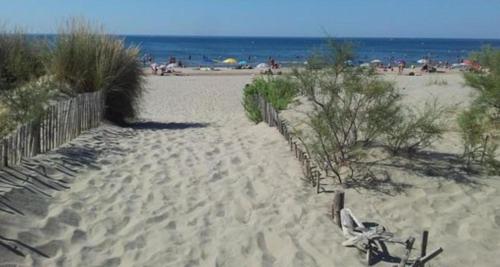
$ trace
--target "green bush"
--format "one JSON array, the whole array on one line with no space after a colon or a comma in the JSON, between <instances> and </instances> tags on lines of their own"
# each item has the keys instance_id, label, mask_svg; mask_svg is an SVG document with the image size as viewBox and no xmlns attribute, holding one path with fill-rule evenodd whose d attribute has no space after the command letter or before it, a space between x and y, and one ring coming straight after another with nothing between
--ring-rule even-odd
<instances>
[{"instance_id":1,"label":"green bush","mask_svg":"<svg viewBox=\"0 0 500 267\"><path fill-rule=\"evenodd\" d=\"M485 111L485 109L475 106L461 113L458 119L458 123L462 139L464 149L463 156L464 162L467 169L472 170L477 165L486 169L491 172L496 172L498 169L498 163L495 159L496 153L498 146L495 142L493 134L493 124L489 115Z\"/></svg>"},{"instance_id":2,"label":"green bush","mask_svg":"<svg viewBox=\"0 0 500 267\"><path fill-rule=\"evenodd\" d=\"M50 101L60 94L55 84L47 77L43 77L37 80L29 82L22 86L7 91L3 91L0 95L0 136L6 135L17 127L19 124L37 120L41 118Z\"/></svg>"},{"instance_id":3,"label":"green bush","mask_svg":"<svg viewBox=\"0 0 500 267\"><path fill-rule=\"evenodd\" d=\"M309 155L325 173L332 173L340 184L347 178L352 178L360 169L360 163L367 154L366 150L368 146L384 139L395 152L404 149L411 152L428 145L442 134L443 130L440 123L442 109L437 106L428 105L421 114L404 110L400 102L401 96L397 91L393 83L381 79L372 68L357 68L349 64L349 59L353 58L351 45L331 42L329 51L316 57L314 66L303 70L295 70L294 75L299 83L300 90L313 103L313 111L309 113L307 122L313 133L308 135L297 133L307 150ZM322 62L317 58L323 58Z\"/></svg>"},{"instance_id":4,"label":"green bush","mask_svg":"<svg viewBox=\"0 0 500 267\"><path fill-rule=\"evenodd\" d=\"M297 84L292 80L288 78L283 78L267 77L265 78L257 78L250 84L245 87L243 97L243 105L248 117L253 121L257 123L261 121L262 119L261 113L259 108L257 96L261 96L277 110L285 110L296 96L298 92Z\"/></svg>"},{"instance_id":5,"label":"green bush","mask_svg":"<svg viewBox=\"0 0 500 267\"><path fill-rule=\"evenodd\" d=\"M312 101L314 110L308 114L309 118L308 124L314 134L301 137L311 158L328 173L333 173L335 178L341 183L347 178L353 177L355 171L354 164L364 156L364 146L382 135L386 128L392 125L392 118L401 109L398 103L400 96L392 83L382 80L370 69L355 68L349 65L348 60L353 57L351 46L347 44L338 44L332 43L327 55L321 55L324 59L323 63L314 65L322 67L309 68L301 71L295 69L294 74L300 85L301 92ZM343 170L349 170L347 174Z\"/></svg>"},{"instance_id":6,"label":"green bush","mask_svg":"<svg viewBox=\"0 0 500 267\"><path fill-rule=\"evenodd\" d=\"M409 109L400 112L392 116L391 124L390 127L386 127L384 135L386 143L393 153L398 153L404 151L411 153L423 148L430 146L433 141L441 138L445 129L444 124L442 121L444 109L438 106L436 102L432 104L426 103L425 108L420 112Z\"/></svg>"},{"instance_id":7,"label":"green bush","mask_svg":"<svg viewBox=\"0 0 500 267\"><path fill-rule=\"evenodd\" d=\"M105 34L96 27L80 20L72 20L62 29L52 49L51 54L50 70L56 80L69 85L73 94L103 90L106 97L106 106L105 117L111 121L120 124L124 124L138 114L137 105L143 91L142 85L144 76L139 59L139 49L135 47L125 47L123 40Z\"/></svg>"},{"instance_id":8,"label":"green bush","mask_svg":"<svg viewBox=\"0 0 500 267\"><path fill-rule=\"evenodd\" d=\"M497 117L500 113L500 49L496 49L489 47L485 47L482 51L471 55L471 59L480 63L482 67L482 71L465 73L465 80L468 85L478 90L479 96L476 101L476 104L480 105L484 105L489 108L495 108Z\"/></svg>"},{"instance_id":9,"label":"green bush","mask_svg":"<svg viewBox=\"0 0 500 267\"><path fill-rule=\"evenodd\" d=\"M24 84L45 74L45 68L43 63L44 47L41 42L35 41L20 31L14 31L10 32L5 30L0 29L0 91L10 90L16 87Z\"/></svg>"}]
</instances>

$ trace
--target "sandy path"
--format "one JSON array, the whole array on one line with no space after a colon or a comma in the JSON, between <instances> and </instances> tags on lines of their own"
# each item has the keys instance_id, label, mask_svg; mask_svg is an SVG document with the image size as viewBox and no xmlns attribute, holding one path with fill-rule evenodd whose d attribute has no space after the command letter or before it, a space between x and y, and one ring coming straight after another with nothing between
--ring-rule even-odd
<instances>
[{"instance_id":1,"label":"sandy path","mask_svg":"<svg viewBox=\"0 0 500 267\"><path fill-rule=\"evenodd\" d=\"M24 260L0 247L0 263L16 263L41 266L299 266L361 266L355 250L339 248L340 233L334 228L328 217L327 196L318 196L301 181L302 175L298 163L288 150L287 144L277 131L262 124L254 125L246 119L240 103L241 89L251 79L248 75L227 77L148 77L149 91L144 100L143 118L152 121L127 129L104 126L77 139L63 149L37 159L49 165L59 161L75 171L74 178L55 170L51 175L68 181L71 189L55 193L51 199L29 196L23 193L11 193L10 199L24 210L25 216L0 214L0 233L7 237L16 238L37 248L52 258L46 259L30 252Z\"/></svg>"}]
</instances>

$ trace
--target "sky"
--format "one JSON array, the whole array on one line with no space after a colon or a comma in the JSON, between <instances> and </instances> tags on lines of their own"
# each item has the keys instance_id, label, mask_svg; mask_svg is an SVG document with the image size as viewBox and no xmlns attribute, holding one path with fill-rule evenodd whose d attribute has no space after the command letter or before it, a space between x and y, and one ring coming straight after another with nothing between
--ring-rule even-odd
<instances>
[{"instance_id":1,"label":"sky","mask_svg":"<svg viewBox=\"0 0 500 267\"><path fill-rule=\"evenodd\" d=\"M157 1L149 0L0 0L0 22L10 27L19 26L31 33L55 33L64 21L72 17L81 17L103 25L107 31L116 34L163 35L241 36L288 36L321 37L327 35L333 37L417 37L440 38L489 38L500 39L500 1L496 0L365 0L164 0Z\"/></svg>"}]
</instances>

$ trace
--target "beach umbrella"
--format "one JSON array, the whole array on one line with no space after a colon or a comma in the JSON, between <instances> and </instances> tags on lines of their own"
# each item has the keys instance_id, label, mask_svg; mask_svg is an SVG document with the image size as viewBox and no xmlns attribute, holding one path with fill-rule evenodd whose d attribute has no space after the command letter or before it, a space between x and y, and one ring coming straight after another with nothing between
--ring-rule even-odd
<instances>
[{"instance_id":1,"label":"beach umbrella","mask_svg":"<svg viewBox=\"0 0 500 267\"><path fill-rule=\"evenodd\" d=\"M265 63L261 63L257 65L256 68L259 69L265 69L269 68L269 65Z\"/></svg>"},{"instance_id":2,"label":"beach umbrella","mask_svg":"<svg viewBox=\"0 0 500 267\"><path fill-rule=\"evenodd\" d=\"M370 62L373 64L378 64L382 63L382 61L378 59L375 59Z\"/></svg>"},{"instance_id":3,"label":"beach umbrella","mask_svg":"<svg viewBox=\"0 0 500 267\"><path fill-rule=\"evenodd\" d=\"M240 65L247 65L248 64L246 60L245 62L244 60L237 63Z\"/></svg>"},{"instance_id":4,"label":"beach umbrella","mask_svg":"<svg viewBox=\"0 0 500 267\"><path fill-rule=\"evenodd\" d=\"M421 59L416 62L419 64L427 64L428 62L428 60L426 59Z\"/></svg>"},{"instance_id":5,"label":"beach umbrella","mask_svg":"<svg viewBox=\"0 0 500 267\"><path fill-rule=\"evenodd\" d=\"M236 59L232 58L228 58L224 60L223 63L228 64L237 64L238 61Z\"/></svg>"}]
</instances>

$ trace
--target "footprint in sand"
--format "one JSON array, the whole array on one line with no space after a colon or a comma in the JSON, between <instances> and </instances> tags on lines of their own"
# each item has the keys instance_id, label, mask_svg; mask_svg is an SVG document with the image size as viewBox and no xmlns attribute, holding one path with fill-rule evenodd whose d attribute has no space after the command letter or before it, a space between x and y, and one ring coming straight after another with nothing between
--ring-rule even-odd
<instances>
[{"instance_id":1,"label":"footprint in sand","mask_svg":"<svg viewBox=\"0 0 500 267\"><path fill-rule=\"evenodd\" d=\"M240 198L236 198L233 202L233 213L235 217L235 219L241 223L245 224L248 223L252 215L252 207L250 203L248 201L239 199Z\"/></svg>"},{"instance_id":2,"label":"footprint in sand","mask_svg":"<svg viewBox=\"0 0 500 267\"><path fill-rule=\"evenodd\" d=\"M81 218L79 214L73 210L65 209L57 217L60 222L71 226L78 227L80 223Z\"/></svg>"},{"instance_id":3,"label":"footprint in sand","mask_svg":"<svg viewBox=\"0 0 500 267\"><path fill-rule=\"evenodd\" d=\"M234 165L238 165L242 162L241 161L239 157L234 157L231 159L231 163Z\"/></svg>"},{"instance_id":4,"label":"footprint in sand","mask_svg":"<svg viewBox=\"0 0 500 267\"><path fill-rule=\"evenodd\" d=\"M81 230L78 229L74 231L71 238L71 244L83 243L84 242L87 240L87 236L85 232Z\"/></svg>"}]
</instances>

